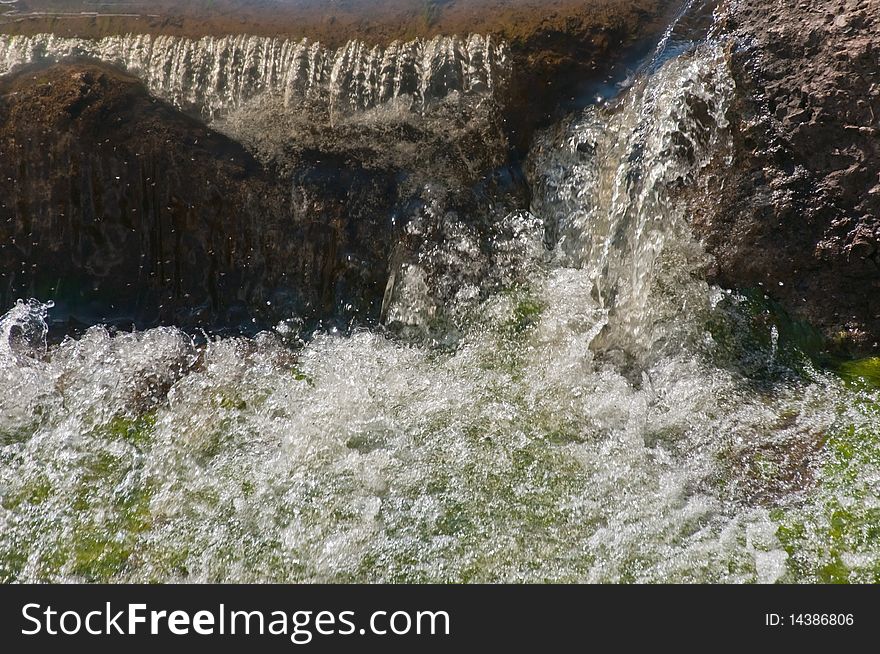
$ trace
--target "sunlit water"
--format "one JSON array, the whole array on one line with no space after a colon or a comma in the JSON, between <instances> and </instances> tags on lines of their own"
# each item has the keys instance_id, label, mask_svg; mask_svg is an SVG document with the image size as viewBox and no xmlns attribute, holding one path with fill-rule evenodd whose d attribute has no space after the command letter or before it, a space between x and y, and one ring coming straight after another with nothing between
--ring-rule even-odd
<instances>
[{"instance_id":1,"label":"sunlit water","mask_svg":"<svg viewBox=\"0 0 880 654\"><path fill-rule=\"evenodd\" d=\"M391 43L387 47L371 46L356 40L334 50L312 41L239 35L193 39L170 36L133 35L111 36L96 40L42 34L33 36L0 36L0 75L25 64L93 59L113 64L141 78L152 93L184 109L196 112L210 121L260 98L278 98L284 106L298 111L319 109L332 120L397 100L405 100L405 110L422 111L451 94L486 95L496 93L504 84L509 68L507 46L489 37L475 34L466 37L446 36Z\"/></svg>"},{"instance_id":2,"label":"sunlit water","mask_svg":"<svg viewBox=\"0 0 880 654\"><path fill-rule=\"evenodd\" d=\"M512 214L498 225L493 257L482 258L466 225L449 225L446 246L426 250L401 268L389 288L386 329L309 335L303 340L286 325L254 339L219 338L203 344L172 328L113 334L99 326L57 345L46 346L46 304L21 302L0 321L0 580L222 581L867 581L880 576L880 451L876 392L865 382L849 382L813 368L791 344L781 343L779 319L758 301L708 286L700 275L706 257L692 237L676 188L700 188L702 168L725 154L729 138L726 111L733 91L723 47L707 46L668 62L607 108L593 108L538 137L529 162L535 197L532 213ZM445 306L436 306L436 284L447 285Z\"/></svg>"}]
</instances>

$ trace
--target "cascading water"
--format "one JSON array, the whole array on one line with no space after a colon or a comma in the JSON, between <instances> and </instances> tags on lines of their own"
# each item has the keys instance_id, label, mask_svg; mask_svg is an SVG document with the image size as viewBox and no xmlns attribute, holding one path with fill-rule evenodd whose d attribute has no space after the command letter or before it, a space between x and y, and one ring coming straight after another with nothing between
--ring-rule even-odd
<instances>
[{"instance_id":1,"label":"cascading water","mask_svg":"<svg viewBox=\"0 0 880 654\"><path fill-rule=\"evenodd\" d=\"M283 333L197 342L174 328L115 334L100 326L46 349L40 335L47 308L37 303L19 304L0 321L0 498L0 580L253 581L743 581L875 579L880 562L877 542L878 393L865 386L851 387L768 345L768 325L748 322L749 302L701 281L702 252L691 236L677 189L696 187L703 168L727 148L726 110L732 87L723 47L707 45L667 62L608 107L591 109L540 136L529 160L535 196L532 214L513 213L497 225L490 259L481 254L465 228L447 224L447 238L400 269L401 285L389 292L385 312L394 321L418 325L432 319L432 278L419 272L430 263L447 271L440 283L465 279L456 292L443 291L458 336L440 346L390 337L381 330L315 334L306 343L289 343ZM346 62L363 58L353 45L342 52ZM193 52L167 59L189 62Z\"/></svg>"},{"instance_id":2,"label":"cascading water","mask_svg":"<svg viewBox=\"0 0 880 654\"><path fill-rule=\"evenodd\" d=\"M704 284L688 280L688 271L699 267L704 257L690 235L687 217L674 193L683 185L692 185L700 170L727 148L726 117L733 90L722 51L715 49L698 57L686 56L671 61L662 72L631 88L609 120L608 112L595 107L540 139L532 156L536 191L535 212L545 220L545 242L558 247L560 264L587 269L592 283L591 297L609 314L609 330L613 330L622 348L630 353L658 350L658 340L668 340L682 316L700 315L708 298ZM662 286L674 291L660 301Z\"/></svg>"},{"instance_id":3,"label":"cascading water","mask_svg":"<svg viewBox=\"0 0 880 654\"><path fill-rule=\"evenodd\" d=\"M400 97L408 100L407 109L421 111L450 94L492 94L504 84L508 66L506 45L477 34L464 38L439 36L427 41L395 42L385 48L370 47L356 40L334 51L314 42L248 36L206 37L198 40L167 36L131 35L94 40L58 37L49 33L30 37L0 36L0 75L24 64L93 58L120 67L141 78L152 93L186 110L193 111L210 121L264 95L282 99L285 106L300 109L307 104L323 108L332 118L380 106Z\"/></svg>"}]
</instances>

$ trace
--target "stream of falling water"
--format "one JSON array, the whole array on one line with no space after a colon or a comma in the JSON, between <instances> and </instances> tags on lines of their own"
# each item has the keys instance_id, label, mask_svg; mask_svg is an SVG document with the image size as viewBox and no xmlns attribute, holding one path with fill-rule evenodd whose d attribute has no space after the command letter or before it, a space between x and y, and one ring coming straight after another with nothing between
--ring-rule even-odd
<instances>
[{"instance_id":1,"label":"stream of falling water","mask_svg":"<svg viewBox=\"0 0 880 654\"><path fill-rule=\"evenodd\" d=\"M141 78L151 92L183 109L196 112L209 121L267 95L281 100L284 106L301 110L305 107L321 109L332 118L376 107L395 99L407 100L406 110L423 110L452 93L479 95L497 92L505 82L508 68L507 46L488 37L475 34L464 38L446 36L393 43L384 48L353 41L333 51L316 42L242 35L196 39L145 35L110 36L97 40L62 37L50 33L33 36L0 36L0 75L24 64L83 59L96 59L119 67Z\"/></svg>"},{"instance_id":2,"label":"stream of falling water","mask_svg":"<svg viewBox=\"0 0 880 654\"><path fill-rule=\"evenodd\" d=\"M511 214L498 229L494 265L503 268L504 289L487 295L464 283L447 310L459 333L441 346L372 329L345 335L324 332L296 344L281 334L215 339L202 346L172 327L112 335L102 326L47 347L45 317L52 308L35 301L18 303L0 323L0 579L22 581L592 581L874 581L880 574L878 395L872 387L820 372L779 342L777 326L759 303L707 285L699 273L705 262L674 189L697 186L704 167L727 148L726 108L733 91L723 47L707 45L667 62L608 107L594 107L539 136L529 161L535 197L532 214ZM389 313L418 327L429 281L415 261L406 268ZM441 253L453 271L484 264L463 228Z\"/></svg>"}]
</instances>

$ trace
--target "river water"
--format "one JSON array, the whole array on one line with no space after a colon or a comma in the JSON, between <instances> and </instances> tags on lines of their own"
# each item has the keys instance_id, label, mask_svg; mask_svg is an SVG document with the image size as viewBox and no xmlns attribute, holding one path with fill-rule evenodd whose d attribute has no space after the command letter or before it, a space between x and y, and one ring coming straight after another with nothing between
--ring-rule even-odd
<instances>
[{"instance_id":1,"label":"river water","mask_svg":"<svg viewBox=\"0 0 880 654\"><path fill-rule=\"evenodd\" d=\"M537 136L528 160L533 207L499 218L489 260L466 225L446 224L447 239L404 264L389 287L386 327L299 334L286 323L253 338L191 336L171 327L124 334L99 327L47 345L48 298L21 301L0 322L0 580L13 581L773 582L778 581L875 581L880 575L880 396L869 382L819 369L799 349L790 322L761 297L711 287L701 275L708 258L692 236L681 188L712 203L709 165L725 162L730 140L727 111L734 90L721 37L653 61L614 99L580 111ZM244 106L263 84L322 97L327 105L361 111L409 97L405 111L422 111L434 93L491 93L505 48L479 36L419 43L394 52L321 51L270 41L161 42L170 63L161 76L145 62L157 51L153 43L88 43L33 37L0 40L0 61L81 55L84 47L143 76L155 92L181 104L198 104L206 118ZM248 84L232 87L226 66L245 61ZM437 284L444 284L443 321L438 321ZM306 75L319 59L327 78ZM426 69L440 76L424 84Z\"/></svg>"}]
</instances>

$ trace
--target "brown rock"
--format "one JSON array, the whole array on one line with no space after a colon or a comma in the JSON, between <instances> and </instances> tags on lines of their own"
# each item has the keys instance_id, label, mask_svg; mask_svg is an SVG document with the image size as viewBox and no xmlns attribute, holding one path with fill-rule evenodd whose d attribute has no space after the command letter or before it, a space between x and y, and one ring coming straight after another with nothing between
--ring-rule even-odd
<instances>
[{"instance_id":1,"label":"brown rock","mask_svg":"<svg viewBox=\"0 0 880 654\"><path fill-rule=\"evenodd\" d=\"M0 34L52 34L93 38L116 34L143 33L196 37L208 35L243 34L313 39L335 48L354 38L383 46L391 41L445 35L477 33L496 36L509 42L514 61L514 74L509 91L511 112L508 127L511 143L522 153L528 147L535 125L546 125L560 102L573 99L585 83L603 79L608 71L654 40L667 26L671 15L681 4L676 0L341 0L300 0L293 2L282 0L135 0L123 3L103 2L98 9L87 0L19 0L11 14L0 16Z\"/></svg>"},{"instance_id":2,"label":"brown rock","mask_svg":"<svg viewBox=\"0 0 880 654\"><path fill-rule=\"evenodd\" d=\"M696 209L695 227L717 259L712 269L715 281L729 287L754 287L761 284L797 316L807 319L836 339L844 332L857 349L870 348L880 337L880 321L868 297L880 276L880 196L871 192L880 174L880 98L875 91L880 80L880 0L862 0L858 2L810 0L796 4L758 0L730 0L725 7L725 28L734 38L731 60L739 94L733 112L735 165L716 205L724 210Z\"/></svg>"},{"instance_id":3,"label":"brown rock","mask_svg":"<svg viewBox=\"0 0 880 654\"><path fill-rule=\"evenodd\" d=\"M0 305L9 306L19 298L55 299L59 307L52 315L85 324L104 322L143 326L166 324L193 327L252 329L282 317L293 315L316 319L378 316L393 236L390 203L395 196L393 173L380 170L366 171L351 162L304 156L291 184L278 181L242 147L149 95L139 81L98 65L57 65L48 69L24 71L0 81ZM324 184L328 165L336 183Z\"/></svg>"}]
</instances>

